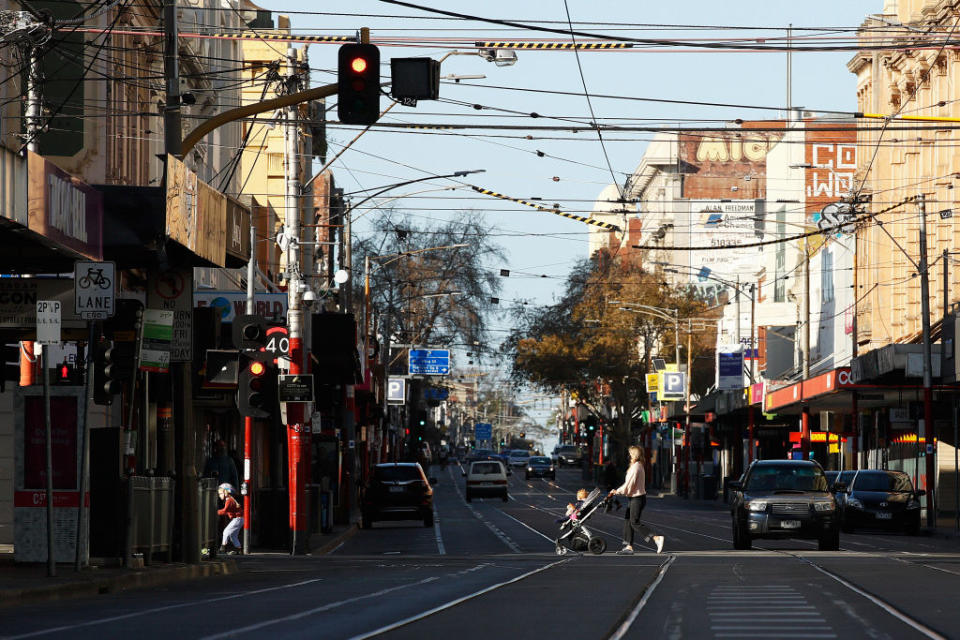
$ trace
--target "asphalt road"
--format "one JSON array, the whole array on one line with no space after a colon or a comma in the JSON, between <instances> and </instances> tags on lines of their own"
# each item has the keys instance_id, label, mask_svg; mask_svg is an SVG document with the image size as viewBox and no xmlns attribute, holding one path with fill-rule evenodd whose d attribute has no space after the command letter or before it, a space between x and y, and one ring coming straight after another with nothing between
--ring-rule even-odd
<instances>
[{"instance_id":1,"label":"asphalt road","mask_svg":"<svg viewBox=\"0 0 960 640\"><path fill-rule=\"evenodd\" d=\"M623 511L596 515L587 524L607 540L609 551L602 555L554 554L555 520L581 483L578 470L562 470L556 482L511 476L509 502L491 498L465 503L459 467L436 468L435 525L428 529L419 522L374 523L326 556L291 558L282 554L260 554L241 559L243 573L83 600L0 609L0 638L208 638L417 638L450 637L467 640L553 637L568 638L960 638L960 540L871 533L841 535L841 552L818 552L814 541L756 541L752 551L733 551L728 514L719 504L651 497L643 519L667 538L665 552L657 555L650 544L634 556L618 556Z\"/></svg>"}]
</instances>

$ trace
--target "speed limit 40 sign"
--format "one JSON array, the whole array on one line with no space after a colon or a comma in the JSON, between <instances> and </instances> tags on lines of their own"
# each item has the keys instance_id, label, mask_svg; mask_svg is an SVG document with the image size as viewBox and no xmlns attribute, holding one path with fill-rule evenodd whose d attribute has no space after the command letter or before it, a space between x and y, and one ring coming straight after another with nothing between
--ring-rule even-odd
<instances>
[{"instance_id":1,"label":"speed limit 40 sign","mask_svg":"<svg viewBox=\"0 0 960 640\"><path fill-rule=\"evenodd\" d=\"M267 329L265 333L266 339L262 350L277 359L289 359L289 333L287 327L283 326L275 326Z\"/></svg>"}]
</instances>

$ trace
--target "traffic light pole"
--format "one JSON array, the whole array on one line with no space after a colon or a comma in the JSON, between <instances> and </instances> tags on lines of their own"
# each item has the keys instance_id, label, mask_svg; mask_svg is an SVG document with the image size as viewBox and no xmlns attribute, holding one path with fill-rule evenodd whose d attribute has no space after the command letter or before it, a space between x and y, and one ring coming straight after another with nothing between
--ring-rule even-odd
<instances>
[{"instance_id":1,"label":"traffic light pole","mask_svg":"<svg viewBox=\"0 0 960 640\"><path fill-rule=\"evenodd\" d=\"M285 272L287 277L288 299L288 311L287 318L289 342L290 375L303 373L303 326L301 257L299 244L300 228L300 211L298 110L296 104L291 102L287 108L286 119L286 180L284 232L287 237L292 239L287 246ZM308 547L308 537L305 506L306 465L309 458L309 431L304 429L303 403L287 403L288 474L289 500L289 524L291 531L291 555L295 555L299 550L306 551ZM288 50L288 65L293 83L296 66L296 50L290 46Z\"/></svg>"},{"instance_id":2,"label":"traffic light pole","mask_svg":"<svg viewBox=\"0 0 960 640\"><path fill-rule=\"evenodd\" d=\"M244 450L243 483L240 489L243 500L243 555L249 555L251 523L251 502L252 498L251 475L251 463L253 418L249 416L244 416ZM255 302L256 248L256 223L251 219L249 238L250 253L247 266L246 309L246 314L254 315Z\"/></svg>"}]
</instances>

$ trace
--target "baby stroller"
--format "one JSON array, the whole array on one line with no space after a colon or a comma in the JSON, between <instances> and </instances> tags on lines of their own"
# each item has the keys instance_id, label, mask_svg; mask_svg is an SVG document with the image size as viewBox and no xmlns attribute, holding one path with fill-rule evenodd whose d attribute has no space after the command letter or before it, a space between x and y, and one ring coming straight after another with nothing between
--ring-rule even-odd
<instances>
[{"instance_id":1,"label":"baby stroller","mask_svg":"<svg viewBox=\"0 0 960 640\"><path fill-rule=\"evenodd\" d=\"M613 500L602 493L599 488L595 488L584 500L579 510L561 524L556 543L556 555L563 555L569 550L577 552L589 551L597 555L603 554L606 549L606 541L602 538L593 534L584 523L600 508L608 510Z\"/></svg>"}]
</instances>

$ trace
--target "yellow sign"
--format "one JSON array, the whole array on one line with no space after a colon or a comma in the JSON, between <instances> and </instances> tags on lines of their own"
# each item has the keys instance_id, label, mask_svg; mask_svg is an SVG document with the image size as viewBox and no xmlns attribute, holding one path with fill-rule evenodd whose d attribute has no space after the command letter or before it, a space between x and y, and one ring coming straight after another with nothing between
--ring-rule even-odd
<instances>
[{"instance_id":1,"label":"yellow sign","mask_svg":"<svg viewBox=\"0 0 960 640\"><path fill-rule=\"evenodd\" d=\"M659 380L659 374L655 373L650 374L646 374L646 387L648 393L657 393L659 386L658 382Z\"/></svg>"}]
</instances>

